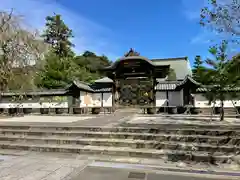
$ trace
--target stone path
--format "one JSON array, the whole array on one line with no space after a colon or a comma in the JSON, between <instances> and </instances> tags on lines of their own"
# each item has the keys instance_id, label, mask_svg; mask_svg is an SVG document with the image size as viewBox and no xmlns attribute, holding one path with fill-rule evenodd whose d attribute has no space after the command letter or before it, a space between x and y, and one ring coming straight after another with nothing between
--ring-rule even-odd
<instances>
[{"instance_id":1,"label":"stone path","mask_svg":"<svg viewBox=\"0 0 240 180\"><path fill-rule=\"evenodd\" d=\"M58 180L66 178L70 176L70 174L74 175L74 172L78 172L86 166L89 161L76 158L77 157L71 158L72 157L67 158L63 158L56 156L49 156L47 157L41 154L33 153L29 153L28 155L20 156L7 156L4 160L0 162L0 179L3 180Z\"/></svg>"},{"instance_id":2,"label":"stone path","mask_svg":"<svg viewBox=\"0 0 240 180\"><path fill-rule=\"evenodd\" d=\"M63 125L92 126L119 126L123 123L127 123L127 124L132 126L142 124L201 124L236 124L240 125L240 118L227 118L223 121L219 121L215 116L211 121L211 117L188 115L165 115L161 114L151 115L138 114L132 110L126 111L121 110L112 114L87 115L76 115L66 116L56 115L52 116L46 115L27 115L22 117L2 118L0 120L0 125L19 125L17 124L26 125Z\"/></svg>"},{"instance_id":3,"label":"stone path","mask_svg":"<svg viewBox=\"0 0 240 180\"><path fill-rule=\"evenodd\" d=\"M132 118L125 122L129 124L129 125L148 124L215 124L213 125L220 124L236 124L240 125L240 119L238 118L225 118L225 120L223 121L219 121L219 118L215 117L211 119L210 117L200 117L188 115L151 115L153 116L145 115L141 115L137 114L139 115L134 115Z\"/></svg>"},{"instance_id":4,"label":"stone path","mask_svg":"<svg viewBox=\"0 0 240 180\"><path fill-rule=\"evenodd\" d=\"M66 125L91 126L117 126L117 125L122 123L125 119L130 119L133 114L132 112L116 112L118 113L110 114L91 115L61 116L44 116L28 115L21 117L6 118L0 119L0 125L58 125L62 125L62 126Z\"/></svg>"},{"instance_id":5,"label":"stone path","mask_svg":"<svg viewBox=\"0 0 240 180\"><path fill-rule=\"evenodd\" d=\"M81 121L94 118L96 117L92 116L80 116L76 117L72 116L46 116L34 115L30 115L28 116L16 117L1 119L0 121L3 122L12 122L19 123L17 122L32 123L38 122L45 123L55 123L53 122L60 123L70 123L78 121Z\"/></svg>"},{"instance_id":6,"label":"stone path","mask_svg":"<svg viewBox=\"0 0 240 180\"><path fill-rule=\"evenodd\" d=\"M106 179L115 179L116 174L119 174L118 178L122 180L127 179L130 172L141 172L148 173L148 180L162 179L166 180L166 174L173 175L169 180L175 180L174 178L178 177L184 180L188 180L197 179L195 180L221 179L227 180L240 178L236 174L240 172L236 170L235 171L228 169L228 173L233 173L227 176L220 172L220 168L213 167L204 165L195 165L195 167L191 165L175 164L167 164L161 161L157 161L138 158L133 159L131 158L121 158L106 156L89 156L77 154L55 153L36 153L34 152L1 150L0 154L9 154L7 155L0 155L0 179L3 180L78 180L82 179L95 180L99 180L110 177ZM191 171L195 168L202 173L198 173ZM201 171L205 169L205 173Z\"/></svg>"}]
</instances>

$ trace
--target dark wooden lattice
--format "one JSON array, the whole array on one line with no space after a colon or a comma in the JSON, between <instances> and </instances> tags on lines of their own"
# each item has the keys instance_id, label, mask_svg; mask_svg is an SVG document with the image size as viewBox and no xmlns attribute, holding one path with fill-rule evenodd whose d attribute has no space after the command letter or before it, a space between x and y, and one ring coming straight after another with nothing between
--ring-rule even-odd
<instances>
[{"instance_id":1,"label":"dark wooden lattice","mask_svg":"<svg viewBox=\"0 0 240 180\"><path fill-rule=\"evenodd\" d=\"M127 106L134 106L141 105L139 106L147 105L151 105L153 102L153 81L150 79L143 79L145 80L137 79L133 80L125 79L121 79L123 80L119 80L119 97L118 101L120 105Z\"/></svg>"}]
</instances>

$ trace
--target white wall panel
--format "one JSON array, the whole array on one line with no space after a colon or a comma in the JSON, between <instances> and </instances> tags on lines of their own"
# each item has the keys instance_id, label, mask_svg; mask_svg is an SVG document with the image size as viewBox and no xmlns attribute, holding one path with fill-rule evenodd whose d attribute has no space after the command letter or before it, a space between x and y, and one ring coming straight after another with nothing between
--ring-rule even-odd
<instances>
[{"instance_id":1,"label":"white wall panel","mask_svg":"<svg viewBox=\"0 0 240 180\"><path fill-rule=\"evenodd\" d=\"M179 106L183 105L182 102L183 102L182 99L180 91L170 91L168 92L169 106Z\"/></svg>"},{"instance_id":2,"label":"white wall panel","mask_svg":"<svg viewBox=\"0 0 240 180\"><path fill-rule=\"evenodd\" d=\"M102 105L102 93L94 93L93 95L92 93L93 106L96 107L101 107Z\"/></svg>"},{"instance_id":3,"label":"white wall panel","mask_svg":"<svg viewBox=\"0 0 240 180\"><path fill-rule=\"evenodd\" d=\"M103 107L112 107L112 93L103 93Z\"/></svg>"},{"instance_id":4,"label":"white wall panel","mask_svg":"<svg viewBox=\"0 0 240 180\"><path fill-rule=\"evenodd\" d=\"M156 94L156 107L167 106L167 98L166 91L157 91Z\"/></svg>"}]
</instances>

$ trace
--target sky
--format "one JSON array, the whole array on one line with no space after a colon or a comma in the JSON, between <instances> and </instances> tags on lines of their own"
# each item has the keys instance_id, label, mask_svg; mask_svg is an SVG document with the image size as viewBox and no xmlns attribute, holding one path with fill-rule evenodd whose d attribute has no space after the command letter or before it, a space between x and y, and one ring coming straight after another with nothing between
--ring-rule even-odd
<instances>
[{"instance_id":1,"label":"sky","mask_svg":"<svg viewBox=\"0 0 240 180\"><path fill-rule=\"evenodd\" d=\"M208 31L199 25L200 9L206 4L206 0L114 0L0 0L0 10L10 11L12 7L14 12L24 17L29 26L36 28L42 31L44 29L45 19L46 15L61 14L64 21L73 31L74 36L73 41L75 45L74 51L79 54L87 50L92 51L99 55L103 54L109 57L113 61L122 56L132 47L143 56L150 58L159 58L188 57L192 66L195 55L200 55L205 59L208 55L208 47L214 43L210 39L215 39L215 34Z\"/></svg>"}]
</instances>

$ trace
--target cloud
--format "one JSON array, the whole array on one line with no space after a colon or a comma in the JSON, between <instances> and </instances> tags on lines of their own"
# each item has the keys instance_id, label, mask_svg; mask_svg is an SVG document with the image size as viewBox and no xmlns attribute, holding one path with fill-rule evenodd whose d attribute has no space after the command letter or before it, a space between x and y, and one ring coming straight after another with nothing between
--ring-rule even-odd
<instances>
[{"instance_id":1,"label":"cloud","mask_svg":"<svg viewBox=\"0 0 240 180\"><path fill-rule=\"evenodd\" d=\"M218 35L205 29L204 29L201 31L195 36L191 39L190 44L209 44L217 37L214 37Z\"/></svg>"},{"instance_id":2,"label":"cloud","mask_svg":"<svg viewBox=\"0 0 240 180\"><path fill-rule=\"evenodd\" d=\"M89 50L101 55L102 54L107 55L110 59L113 58L115 59L117 57L114 52L117 46L112 39L114 38L114 34L110 29L99 24L84 17L80 14L74 12L64 7L55 1L45 0L1 0L0 7L1 10L10 10L13 8L14 12L18 14L23 15L27 24L34 28L38 29L43 30L45 23L45 17L49 15L53 15L55 13L61 14L65 22L73 31L74 37L73 42L75 45L75 50L77 53L81 53L86 50Z\"/></svg>"},{"instance_id":3,"label":"cloud","mask_svg":"<svg viewBox=\"0 0 240 180\"><path fill-rule=\"evenodd\" d=\"M181 0L182 7L183 11L183 13L188 20L193 21L198 21L200 18L201 8L206 4L208 0Z\"/></svg>"}]
</instances>

